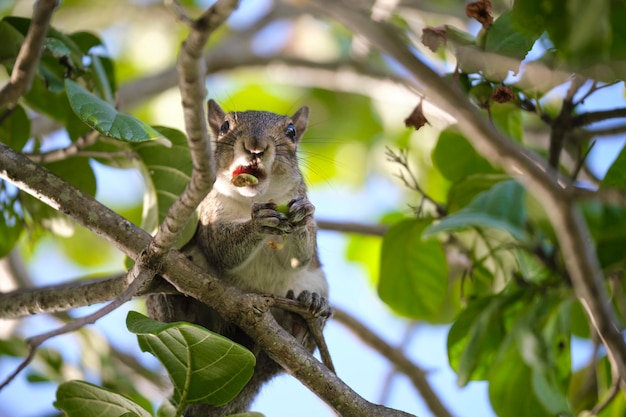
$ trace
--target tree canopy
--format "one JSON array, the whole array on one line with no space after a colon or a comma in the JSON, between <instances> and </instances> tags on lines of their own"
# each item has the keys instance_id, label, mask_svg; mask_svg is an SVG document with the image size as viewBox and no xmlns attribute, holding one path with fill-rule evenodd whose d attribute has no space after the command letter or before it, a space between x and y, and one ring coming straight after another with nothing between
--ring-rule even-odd
<instances>
[{"instance_id":1,"label":"tree canopy","mask_svg":"<svg viewBox=\"0 0 626 417\"><path fill-rule=\"evenodd\" d=\"M52 406L69 416L178 416L190 402L224 403L233 398L252 375L254 355L234 342L189 323L160 324L142 314L141 296L174 288L213 307L257 341L274 360L342 416L414 415L471 416L473 410L454 405L453 387L443 389L421 365L427 356L438 355L454 373L457 387L486 387L488 406L496 416L612 416L625 414L626 345L623 335L626 306L626 164L625 135L626 5L617 1L516 0L512 1L249 1L97 2L40 0L35 3L8 0L0 5L0 277L0 318L9 319L0 331L0 398L18 412L21 406L5 395L25 373L29 389L52 384L57 392ZM257 109L289 114L305 103L311 108L311 124L300 146L301 166L317 211L322 262L326 260L335 314L328 327L330 355L346 342L356 351L368 346L384 358L390 378L374 382L383 399L360 393L357 379L371 379L370 365L340 354L336 376L311 356L271 318L270 307L295 308L284 300L258 295L246 296L191 264L176 250L193 235L197 220L195 209L210 188L213 168L205 102L215 97L226 110ZM132 309L114 331L134 338L134 354L104 338L98 327L87 326L130 301ZM412 342L413 328L445 328L446 351L425 351ZM392 400L392 375L405 375L424 406L418 409L413 399ZM79 356L70 360L62 344L48 343L57 334L72 332ZM139 350L153 354L167 371L168 383L154 366L143 365ZM46 331L32 332L30 315L50 317ZM384 314L387 330L377 326L367 309ZM334 339L339 328L351 331L359 340Z\"/></svg>"}]
</instances>

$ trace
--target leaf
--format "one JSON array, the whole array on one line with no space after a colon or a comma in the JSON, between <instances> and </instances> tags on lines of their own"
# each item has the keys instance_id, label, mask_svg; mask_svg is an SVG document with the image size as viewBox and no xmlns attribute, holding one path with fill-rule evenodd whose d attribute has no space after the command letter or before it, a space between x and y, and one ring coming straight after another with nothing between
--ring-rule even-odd
<instances>
[{"instance_id":1,"label":"leaf","mask_svg":"<svg viewBox=\"0 0 626 417\"><path fill-rule=\"evenodd\" d=\"M0 258L3 258L11 252L20 238L24 226L23 217L23 212L21 206L18 192L9 193L6 187L6 183L0 179L0 236L3 236L0 240Z\"/></svg>"},{"instance_id":2,"label":"leaf","mask_svg":"<svg viewBox=\"0 0 626 417\"><path fill-rule=\"evenodd\" d=\"M505 326L506 311L519 303L523 296L522 291L516 291L511 294L503 294L482 298L474 301L461 313L449 331L447 342L448 355L451 367L457 372L457 382L458 386L464 386L471 380L482 380L487 378L497 357L508 330Z\"/></svg>"},{"instance_id":3,"label":"leaf","mask_svg":"<svg viewBox=\"0 0 626 417\"><path fill-rule=\"evenodd\" d=\"M346 259L349 261L359 263L366 271L371 283L376 285L379 281L380 267L380 257L383 239L375 236L360 235L354 234L355 235L350 235L346 249Z\"/></svg>"},{"instance_id":4,"label":"leaf","mask_svg":"<svg viewBox=\"0 0 626 417\"><path fill-rule=\"evenodd\" d=\"M611 165L607 171L604 177L600 183L601 188L609 188L613 187L618 188L622 188L626 189L626 146L622 148L619 154L615 160Z\"/></svg>"},{"instance_id":5,"label":"leaf","mask_svg":"<svg viewBox=\"0 0 626 417\"><path fill-rule=\"evenodd\" d=\"M12 111L9 116L0 123L0 142L4 143L13 149L19 152L23 149L30 136L30 121L23 107L18 105Z\"/></svg>"},{"instance_id":6,"label":"leaf","mask_svg":"<svg viewBox=\"0 0 626 417\"><path fill-rule=\"evenodd\" d=\"M462 230L471 227L479 227L501 229L507 231L516 239L522 240L527 238L525 228L527 216L524 205L525 192L522 186L514 180L507 180L499 183L489 190L481 193L465 208L446 217L439 222L428 227L424 233L427 237L438 233Z\"/></svg>"},{"instance_id":7,"label":"leaf","mask_svg":"<svg viewBox=\"0 0 626 417\"><path fill-rule=\"evenodd\" d=\"M452 129L445 129L440 135L432 154L433 162L436 167L446 179L452 182L459 180L473 174L478 174L480 173L487 174L499 172L491 166L488 161L481 157L474 149L464 136Z\"/></svg>"},{"instance_id":8,"label":"leaf","mask_svg":"<svg viewBox=\"0 0 626 417\"><path fill-rule=\"evenodd\" d=\"M508 57L513 58L517 61L522 61L530 50L535 42L538 38L540 33L529 33L518 30L511 22L513 18L513 12L507 11L498 17L489 28L485 41L485 51L491 53ZM509 66L507 69L517 73L519 65Z\"/></svg>"},{"instance_id":9,"label":"leaf","mask_svg":"<svg viewBox=\"0 0 626 417\"><path fill-rule=\"evenodd\" d=\"M71 381L59 385L56 395L55 407L65 412L66 417L119 417L123 415L128 415L138 417L151 417L150 413L131 400L119 394L83 381Z\"/></svg>"},{"instance_id":10,"label":"leaf","mask_svg":"<svg viewBox=\"0 0 626 417\"><path fill-rule=\"evenodd\" d=\"M3 39L0 43L0 63L4 65L9 71L12 69L15 59L17 56L24 40L24 35L22 34L11 25L3 19L0 23L0 39Z\"/></svg>"},{"instance_id":11,"label":"leaf","mask_svg":"<svg viewBox=\"0 0 626 417\"><path fill-rule=\"evenodd\" d=\"M158 139L164 140L163 135L145 123L129 115L123 114L119 112L113 107L101 99L86 90L73 80L65 79L65 85L66 93L73 111L82 121L102 134L109 137L130 142L140 142Z\"/></svg>"},{"instance_id":12,"label":"leaf","mask_svg":"<svg viewBox=\"0 0 626 417\"><path fill-rule=\"evenodd\" d=\"M520 355L524 361L532 370L532 385L535 395L545 408L554 415L571 415L571 410L567 398L567 390L571 373L570 344L570 333L571 301L560 293L554 291L540 297L532 303L528 307L518 320L512 332L515 338Z\"/></svg>"},{"instance_id":13,"label":"leaf","mask_svg":"<svg viewBox=\"0 0 626 417\"><path fill-rule=\"evenodd\" d=\"M382 300L398 313L408 317L427 320L433 318L442 307L446 295L448 280L448 269L445 255L440 243L433 239L423 239L422 233L430 221L407 219L392 226L384 236L381 254L380 275L378 286L378 294Z\"/></svg>"},{"instance_id":14,"label":"leaf","mask_svg":"<svg viewBox=\"0 0 626 417\"><path fill-rule=\"evenodd\" d=\"M190 403L208 403L218 406L224 404L234 398L250 379L255 365L255 357L250 351L222 336L211 332L202 327L185 322L171 323L162 323L130 310L126 321L128 329L137 335L140 347L142 351L151 353L161 361L167 370L174 385L173 401L181 408Z\"/></svg>"},{"instance_id":15,"label":"leaf","mask_svg":"<svg viewBox=\"0 0 626 417\"><path fill-rule=\"evenodd\" d=\"M494 365L489 376L489 397L494 411L501 417L554 417L553 413L548 413L535 396L532 386L532 370L523 361L514 345L510 345L500 356Z\"/></svg>"},{"instance_id":16,"label":"leaf","mask_svg":"<svg viewBox=\"0 0 626 417\"><path fill-rule=\"evenodd\" d=\"M151 233L164 219L170 207L178 197L185 189L190 179L192 171L192 161L186 137L183 133L175 129L158 126L157 128L171 143L172 147L165 147L157 142L142 142L133 146L144 165L142 170L146 179L147 190L144 195L144 206L141 227ZM189 241L195 232L197 224L197 215L194 211L179 239L181 245Z\"/></svg>"},{"instance_id":17,"label":"leaf","mask_svg":"<svg viewBox=\"0 0 626 417\"><path fill-rule=\"evenodd\" d=\"M463 178L453 183L448 192L447 203L447 208L449 213L455 212L470 204L473 199L479 194L490 189L496 184L510 178L508 176L500 174L475 174Z\"/></svg>"},{"instance_id":18,"label":"leaf","mask_svg":"<svg viewBox=\"0 0 626 417\"><path fill-rule=\"evenodd\" d=\"M626 230L626 208L614 206L607 206L597 201L589 201L581 205L582 210L592 235L596 244L596 250L601 266L605 269L609 269L617 267L626 260L626 252L622 249L626 242L626 236L623 231Z\"/></svg>"}]
</instances>

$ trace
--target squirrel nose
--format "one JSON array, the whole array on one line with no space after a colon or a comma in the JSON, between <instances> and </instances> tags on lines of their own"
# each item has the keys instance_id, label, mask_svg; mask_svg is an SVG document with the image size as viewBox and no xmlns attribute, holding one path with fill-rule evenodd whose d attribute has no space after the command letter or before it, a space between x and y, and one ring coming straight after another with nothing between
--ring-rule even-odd
<instances>
[{"instance_id":1,"label":"squirrel nose","mask_svg":"<svg viewBox=\"0 0 626 417\"><path fill-rule=\"evenodd\" d=\"M244 147L245 151L249 153L252 156L257 157L261 157L269 147L269 144L263 142L255 138L251 141L244 143Z\"/></svg>"}]
</instances>

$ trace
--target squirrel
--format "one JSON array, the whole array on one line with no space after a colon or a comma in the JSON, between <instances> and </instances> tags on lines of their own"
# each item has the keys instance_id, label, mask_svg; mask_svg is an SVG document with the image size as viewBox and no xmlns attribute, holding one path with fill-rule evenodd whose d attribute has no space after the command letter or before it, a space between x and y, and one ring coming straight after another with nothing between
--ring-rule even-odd
<instances>
[{"instance_id":1,"label":"squirrel","mask_svg":"<svg viewBox=\"0 0 626 417\"><path fill-rule=\"evenodd\" d=\"M216 164L216 179L212 189L200 205L198 226L194 238L181 249L190 260L229 284L245 291L293 298L311 311L319 312L321 326L330 313L327 301L328 285L318 257L313 204L308 200L306 186L298 166L297 149L308 122L309 109L305 105L290 117L263 111L252 111L225 113L214 100L208 100L208 122L214 138L214 152ZM225 321L209 307L192 298L177 294L153 294L147 297L148 314L154 319L165 322L186 321L201 325L247 347L255 354L257 362L252 378L234 400L220 407L204 404L189 405L185 411L185 417L205 416L216 417L246 411L263 384L281 371L281 367L271 359L241 330ZM315 348L315 342L301 316L278 309L272 309L275 319L312 353Z\"/></svg>"}]
</instances>

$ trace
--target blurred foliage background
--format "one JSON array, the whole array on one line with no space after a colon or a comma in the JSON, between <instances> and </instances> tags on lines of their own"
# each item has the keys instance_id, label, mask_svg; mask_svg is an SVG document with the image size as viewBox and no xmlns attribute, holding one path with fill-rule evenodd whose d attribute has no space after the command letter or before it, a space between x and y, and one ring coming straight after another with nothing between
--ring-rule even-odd
<instances>
[{"instance_id":1,"label":"blurred foliage background","mask_svg":"<svg viewBox=\"0 0 626 417\"><path fill-rule=\"evenodd\" d=\"M569 284L557 244L539 200L474 151L469 140L453 129L454 119L402 80L411 77L398 63L340 25L292 2L244 1L225 26L212 37L207 49L207 92L230 112L257 108L289 115L302 105L311 107L310 125L300 148L301 165L320 221L320 252L331 285L331 303L354 314L426 369L437 394L454 415L573 415L594 407L611 392L611 369ZM490 12L496 19L492 27L467 16L465 2L454 0L432 1L356 1L353 6L394 24L409 48L461 89L505 135L552 162L555 125L566 104L571 106L569 117L601 110L624 108L623 59L626 54L626 34L620 20L626 9L620 2L492 1ZM174 65L187 30L173 8L156 1L73 1L62 1L52 20L54 28L80 42L87 30L98 37L85 56L100 56L116 108L146 123L185 131ZM0 393L0 416L53 415L54 384L71 379L83 379L128 395L149 409L159 404L167 385L157 365L139 353L134 338L120 327L122 313L59 340L40 351L26 378ZM109 275L123 270L123 256L99 237L1 182L0 194L4 209L2 291ZM138 225L154 227L154 192L170 180L151 178L148 160L128 158L129 148L107 138L46 166ZM626 187L622 113L568 127L554 167L587 187ZM364 396L422 416L435 415L405 379L334 321L326 329L339 375ZM74 144L90 130L70 112L68 102L38 102L53 85L41 82L0 132L0 140L17 149L35 155ZM626 210L592 202L584 207L617 312L624 312L623 276ZM332 415L325 405L286 376L266 390L256 405L268 415L296 415L309 416ZM4 376L24 353L21 339L86 311L1 322L0 368ZM0 2L1 15L30 17L33 3L28 1ZM405 120L420 102L427 124L416 130L405 127ZM0 74L0 83L8 80L13 43L7 42L0 59L7 70ZM62 82L58 51L49 44L45 57ZM600 415L621 415L626 405L621 393ZM186 12L195 16L211 2L183 1ZM20 395L42 389L39 404L21 405ZM432 42L421 38L426 28L444 28ZM499 87L508 87L512 96L497 103L494 96ZM356 223L365 228L342 233L333 230ZM141 300L131 306L142 311Z\"/></svg>"}]
</instances>

